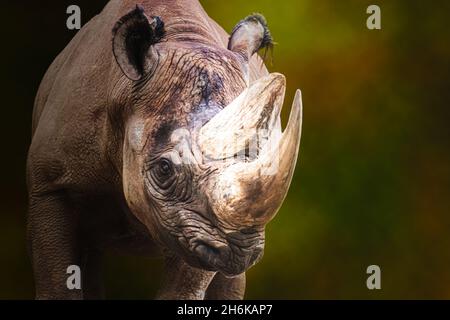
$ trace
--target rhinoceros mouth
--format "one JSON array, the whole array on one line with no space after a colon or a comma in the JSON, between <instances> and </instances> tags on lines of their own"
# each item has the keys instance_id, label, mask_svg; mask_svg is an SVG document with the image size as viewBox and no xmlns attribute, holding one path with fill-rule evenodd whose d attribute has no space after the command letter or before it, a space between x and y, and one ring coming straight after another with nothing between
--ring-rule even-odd
<instances>
[{"instance_id":1,"label":"rhinoceros mouth","mask_svg":"<svg viewBox=\"0 0 450 320\"><path fill-rule=\"evenodd\" d=\"M159 218L161 224L164 229L161 235L162 244L169 249L178 252L188 264L194 267L206 270L219 272L227 276L235 276L244 272L259 261L262 256L264 245L264 234L263 230L254 230L250 232L246 229L239 231L224 231L223 227L211 223L208 219L197 212L188 210L181 210L177 212L177 218L172 220Z\"/></svg>"},{"instance_id":2,"label":"rhinoceros mouth","mask_svg":"<svg viewBox=\"0 0 450 320\"><path fill-rule=\"evenodd\" d=\"M261 245L247 250L243 248L233 247L233 245L225 246L218 246L202 240L197 242L195 246L191 251L193 255L194 260L191 264L195 267L199 267L206 270L219 272L227 276L235 276L244 272L259 261L262 256L263 248Z\"/></svg>"},{"instance_id":3,"label":"rhinoceros mouth","mask_svg":"<svg viewBox=\"0 0 450 320\"><path fill-rule=\"evenodd\" d=\"M186 262L192 266L211 271L217 271L227 276L234 276L240 274L258 262L262 256L264 245L264 236L262 232L248 233L238 232L240 231L226 233L218 227L214 227L201 218L196 217L196 219L186 219L181 223L182 227L177 238L177 245L181 250Z\"/></svg>"}]
</instances>

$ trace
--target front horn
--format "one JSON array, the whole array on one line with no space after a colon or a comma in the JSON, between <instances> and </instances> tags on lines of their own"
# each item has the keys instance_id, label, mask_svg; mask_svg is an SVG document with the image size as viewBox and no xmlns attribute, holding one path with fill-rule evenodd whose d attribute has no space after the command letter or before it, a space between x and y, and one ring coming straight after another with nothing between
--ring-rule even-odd
<instances>
[{"instance_id":1,"label":"front horn","mask_svg":"<svg viewBox=\"0 0 450 320\"><path fill-rule=\"evenodd\" d=\"M229 110L247 110L247 117L244 117L245 113L237 113L241 116L233 118L226 116L228 127L236 127L253 128L253 132L261 126L269 129L269 136L266 142L262 144L255 159L236 159L219 172L211 187L213 191L211 200L216 214L223 219L245 226L265 225L274 217L281 206L289 188L295 168L301 139L302 117L302 103L301 92L297 89L287 127L282 134L279 125L279 116L281 103L279 98L284 95L284 91L266 92L270 86L258 86L267 90L251 93L252 98L247 101L257 101L260 105L242 103L245 99L241 98L239 108L235 106ZM244 130L244 134L234 147L229 146L225 147L225 143L220 143L224 138L232 136L232 132L222 127L225 131L216 133L215 149L210 146L205 148L210 152L214 150L216 155L228 155L242 148L246 140L250 139L250 133ZM268 78L260 81L267 83ZM221 117L220 112L216 117ZM222 112L226 111L227 107Z\"/></svg>"}]
</instances>

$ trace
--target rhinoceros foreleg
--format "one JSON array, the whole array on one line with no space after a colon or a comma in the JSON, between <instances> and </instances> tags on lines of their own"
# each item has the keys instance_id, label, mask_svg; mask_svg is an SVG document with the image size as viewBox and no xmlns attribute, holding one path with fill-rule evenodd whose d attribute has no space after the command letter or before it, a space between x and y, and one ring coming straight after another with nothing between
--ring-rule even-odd
<instances>
[{"instance_id":1,"label":"rhinoceros foreleg","mask_svg":"<svg viewBox=\"0 0 450 320\"><path fill-rule=\"evenodd\" d=\"M157 296L157 299L164 300L203 300L205 296L205 293L209 285L215 274L215 272L207 271L191 267L181 259L177 257L166 257L166 264L162 286Z\"/></svg>"},{"instance_id":2,"label":"rhinoceros foreleg","mask_svg":"<svg viewBox=\"0 0 450 320\"><path fill-rule=\"evenodd\" d=\"M83 299L82 289L69 289L67 285L67 280L70 275L66 273L69 266L74 265L80 266L81 260L76 233L78 216L67 202L65 192L59 191L38 195L32 192L30 196L27 230L28 241L32 262L35 281L37 299Z\"/></svg>"},{"instance_id":3,"label":"rhinoceros foreleg","mask_svg":"<svg viewBox=\"0 0 450 320\"><path fill-rule=\"evenodd\" d=\"M217 273L211 282L207 290L205 298L209 300L241 300L244 298L246 283L246 278L244 273L232 278L228 278L221 274Z\"/></svg>"}]
</instances>

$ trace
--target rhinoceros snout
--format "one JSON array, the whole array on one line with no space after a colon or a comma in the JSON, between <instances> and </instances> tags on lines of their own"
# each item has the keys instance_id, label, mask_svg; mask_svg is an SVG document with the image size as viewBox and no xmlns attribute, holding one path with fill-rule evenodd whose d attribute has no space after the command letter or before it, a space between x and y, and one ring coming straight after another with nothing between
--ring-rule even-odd
<instances>
[{"instance_id":1,"label":"rhinoceros snout","mask_svg":"<svg viewBox=\"0 0 450 320\"><path fill-rule=\"evenodd\" d=\"M193 248L192 252L195 256L199 264L203 269L220 272L227 276L235 276L244 272L259 261L263 254L264 245L263 241L250 241L253 242L247 245L236 244L231 241L226 245L220 242L198 240Z\"/></svg>"}]
</instances>

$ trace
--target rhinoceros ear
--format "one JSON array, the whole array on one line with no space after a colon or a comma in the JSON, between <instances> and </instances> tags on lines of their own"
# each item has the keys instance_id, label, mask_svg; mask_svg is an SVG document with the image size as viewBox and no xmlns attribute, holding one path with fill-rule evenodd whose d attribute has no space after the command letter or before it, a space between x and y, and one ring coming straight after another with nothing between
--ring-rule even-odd
<instances>
[{"instance_id":1,"label":"rhinoceros ear","mask_svg":"<svg viewBox=\"0 0 450 320\"><path fill-rule=\"evenodd\" d=\"M151 17L150 19L146 16L142 7L138 5L135 9L120 19L116 24L113 30L113 53L118 64L125 75L132 80L138 80L153 69L156 65L158 61L158 55L152 46L159 41L164 35L164 22L158 17Z\"/></svg>"},{"instance_id":2,"label":"rhinoceros ear","mask_svg":"<svg viewBox=\"0 0 450 320\"><path fill-rule=\"evenodd\" d=\"M258 50L265 48L273 48L273 40L265 18L260 14L254 14L247 17L238 23L233 30L229 40L228 47L229 50L239 53L248 61Z\"/></svg>"}]
</instances>

